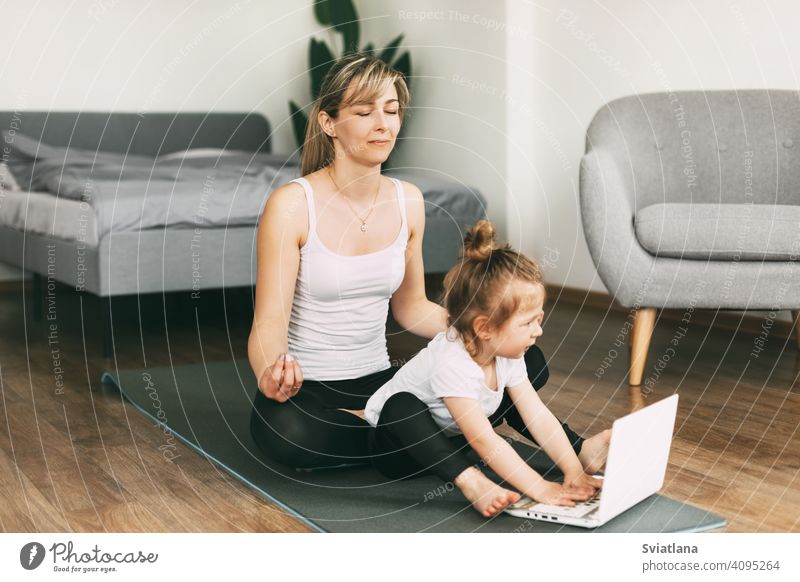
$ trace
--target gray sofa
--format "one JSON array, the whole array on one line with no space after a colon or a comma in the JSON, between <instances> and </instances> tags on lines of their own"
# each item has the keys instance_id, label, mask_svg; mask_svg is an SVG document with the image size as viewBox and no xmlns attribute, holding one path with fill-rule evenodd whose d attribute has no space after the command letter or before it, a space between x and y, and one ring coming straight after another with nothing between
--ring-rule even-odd
<instances>
[{"instance_id":1,"label":"gray sofa","mask_svg":"<svg viewBox=\"0 0 800 582\"><path fill-rule=\"evenodd\" d=\"M34 289L41 288L41 277L48 277L105 299L121 295L251 286L255 280L255 228L254 224L216 227L190 224L134 230L111 231L92 245L0 225L0 261L21 267L35 275ZM154 113L69 112L1 111L0 130L10 129L54 146L151 156L192 148L222 148L264 153L270 151L270 125L262 115L251 113ZM448 183L438 178L434 172L394 172L389 174L415 181L425 196L434 196L436 203L430 203L423 248L426 273L446 272L456 261L464 228L485 215L485 202L481 194L463 185ZM439 196L443 188L452 190L469 204L457 203L447 212L442 212Z\"/></svg>"},{"instance_id":2,"label":"gray sofa","mask_svg":"<svg viewBox=\"0 0 800 582\"><path fill-rule=\"evenodd\" d=\"M586 242L600 277L616 301L634 312L630 384L640 385L657 308L680 308L690 314L696 308L743 310L792 310L796 321L800 302L800 104L796 91L750 90L742 91L694 91L633 95L612 101L600 109L588 127L585 154L581 162L580 205Z\"/></svg>"}]
</instances>

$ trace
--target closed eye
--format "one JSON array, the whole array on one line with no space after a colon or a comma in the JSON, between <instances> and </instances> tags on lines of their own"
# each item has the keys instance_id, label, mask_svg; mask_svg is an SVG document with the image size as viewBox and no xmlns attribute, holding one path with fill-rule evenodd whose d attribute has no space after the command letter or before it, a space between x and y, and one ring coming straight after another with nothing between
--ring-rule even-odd
<instances>
[{"instance_id":1,"label":"closed eye","mask_svg":"<svg viewBox=\"0 0 800 582\"><path fill-rule=\"evenodd\" d=\"M370 115L371 112L365 112L363 113L357 113L358 116L365 117L369 115ZM384 113L386 113L390 115L398 115L399 112L397 111L387 111Z\"/></svg>"}]
</instances>

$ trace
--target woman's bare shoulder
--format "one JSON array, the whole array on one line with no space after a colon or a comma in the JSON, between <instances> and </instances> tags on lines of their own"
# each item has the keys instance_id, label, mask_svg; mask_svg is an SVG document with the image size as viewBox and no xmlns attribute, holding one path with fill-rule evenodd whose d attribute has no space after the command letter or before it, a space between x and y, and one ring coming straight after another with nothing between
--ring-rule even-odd
<instances>
[{"instance_id":1,"label":"woman's bare shoulder","mask_svg":"<svg viewBox=\"0 0 800 582\"><path fill-rule=\"evenodd\" d=\"M280 215L281 219L296 219L305 214L306 208L305 194L302 185L296 182L289 182L277 188L270 194L264 209L264 214L262 218L271 218Z\"/></svg>"},{"instance_id":2,"label":"woman's bare shoulder","mask_svg":"<svg viewBox=\"0 0 800 582\"><path fill-rule=\"evenodd\" d=\"M299 242L304 240L308 225L307 203L302 185L296 182L290 182L279 187L270 194L259 223L262 228L279 229L285 234L289 234Z\"/></svg>"},{"instance_id":3,"label":"woman's bare shoulder","mask_svg":"<svg viewBox=\"0 0 800 582\"><path fill-rule=\"evenodd\" d=\"M278 187L270 194L267 202L267 206L271 205L274 207L276 206L282 208L294 202L303 201L305 200L304 191L302 185L296 182L289 182Z\"/></svg>"},{"instance_id":4,"label":"woman's bare shoulder","mask_svg":"<svg viewBox=\"0 0 800 582\"><path fill-rule=\"evenodd\" d=\"M419 202L423 201L423 196L421 190L414 184L410 182L403 180L399 180L403 187L403 190L407 198Z\"/></svg>"},{"instance_id":5,"label":"woman's bare shoulder","mask_svg":"<svg viewBox=\"0 0 800 582\"><path fill-rule=\"evenodd\" d=\"M400 179L403 189L410 231L409 235L412 236L416 233L424 231L425 217L425 208L424 199L421 191L415 184Z\"/></svg>"}]
</instances>

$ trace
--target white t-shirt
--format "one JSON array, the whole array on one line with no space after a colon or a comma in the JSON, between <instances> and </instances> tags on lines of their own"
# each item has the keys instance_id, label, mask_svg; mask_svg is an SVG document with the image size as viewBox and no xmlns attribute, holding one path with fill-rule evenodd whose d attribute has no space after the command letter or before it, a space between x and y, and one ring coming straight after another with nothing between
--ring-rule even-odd
<instances>
[{"instance_id":1,"label":"white t-shirt","mask_svg":"<svg viewBox=\"0 0 800 582\"><path fill-rule=\"evenodd\" d=\"M399 392L409 392L415 395L428 406L437 424L450 436L462 434L443 401L444 397L463 397L477 400L488 418L497 410L503 397L505 387L519 385L528 378L524 358L512 359L496 356L497 390L490 389L485 383L483 370L469 355L455 329L451 327L447 333L441 332L422 350L399 370L392 379L375 392L368 401L365 410L365 418L373 427L377 424L383 405L390 397Z\"/></svg>"}]
</instances>

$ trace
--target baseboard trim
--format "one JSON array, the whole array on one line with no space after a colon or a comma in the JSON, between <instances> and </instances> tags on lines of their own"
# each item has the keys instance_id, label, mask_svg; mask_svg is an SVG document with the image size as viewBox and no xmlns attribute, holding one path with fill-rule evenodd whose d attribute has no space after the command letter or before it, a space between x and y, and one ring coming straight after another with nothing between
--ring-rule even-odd
<instances>
[{"instance_id":1,"label":"baseboard trim","mask_svg":"<svg viewBox=\"0 0 800 582\"><path fill-rule=\"evenodd\" d=\"M695 309L692 315L692 323L697 324L716 327L721 329L736 330L753 335L761 334L765 317L753 314L743 314L707 309ZM556 285L546 285L549 301L564 301L572 305L581 305L603 310L629 314L631 310L616 303L608 293ZM775 319L772 324L770 333L778 333L785 337L790 337L794 330L794 323ZM685 315L685 309L661 309L658 314L658 318L670 321L681 321Z\"/></svg>"}]
</instances>

